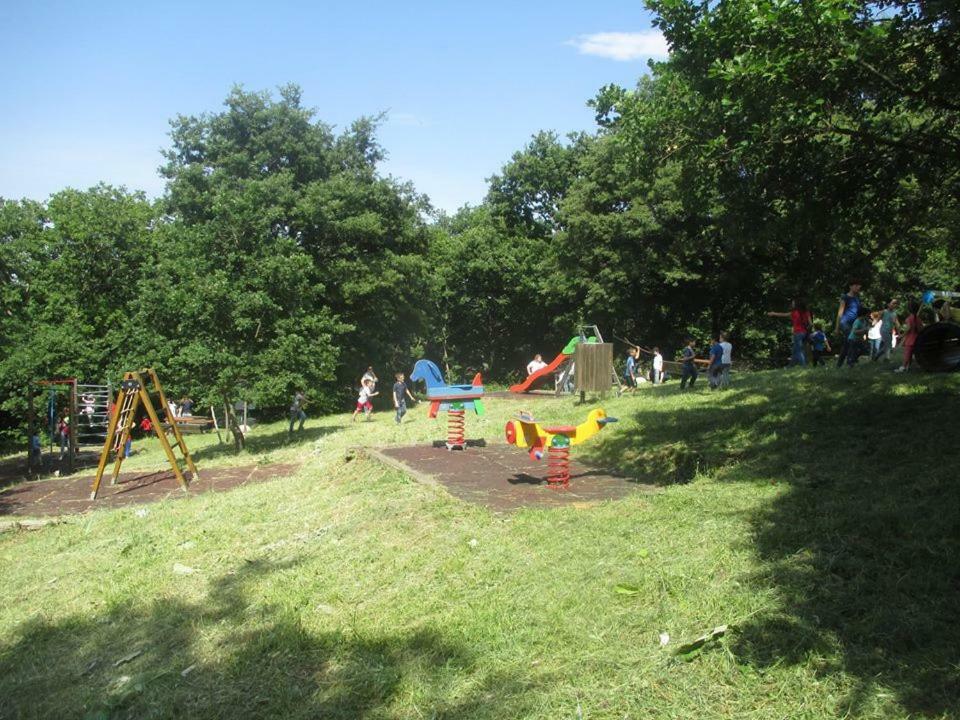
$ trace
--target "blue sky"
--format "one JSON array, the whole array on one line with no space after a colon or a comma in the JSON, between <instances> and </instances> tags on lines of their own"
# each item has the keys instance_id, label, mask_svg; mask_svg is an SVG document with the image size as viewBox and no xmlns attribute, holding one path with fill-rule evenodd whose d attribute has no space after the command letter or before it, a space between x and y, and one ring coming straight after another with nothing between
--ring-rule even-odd
<instances>
[{"instance_id":1,"label":"blue sky","mask_svg":"<svg viewBox=\"0 0 960 720\"><path fill-rule=\"evenodd\" d=\"M219 110L232 84L259 91L290 82L301 85L305 104L317 109L319 118L341 128L360 115L391 112L379 136L389 155L383 171L411 181L439 207L449 211L484 198L486 177L497 171L540 128L564 132L593 128L593 117L585 103L605 83L633 86L646 69L646 58L664 54L662 39L651 31L650 17L639 0L461 2L215 2L19 2L0 0L0 67L4 67L4 87L0 99L0 197L41 199L66 186L85 188L102 181L159 196L164 186L157 173L172 116Z\"/></svg>"}]
</instances>

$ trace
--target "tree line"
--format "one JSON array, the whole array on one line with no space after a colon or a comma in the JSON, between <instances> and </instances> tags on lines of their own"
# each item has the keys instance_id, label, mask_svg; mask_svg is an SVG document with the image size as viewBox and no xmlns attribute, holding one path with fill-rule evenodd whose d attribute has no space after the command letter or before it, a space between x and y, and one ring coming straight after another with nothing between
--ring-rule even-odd
<instances>
[{"instance_id":1,"label":"tree line","mask_svg":"<svg viewBox=\"0 0 960 720\"><path fill-rule=\"evenodd\" d=\"M9 440L19 439L27 384L41 378L117 379L124 370L151 364L174 390L212 404L244 399L281 409L295 388L306 389L316 412L339 408L365 366L407 370L419 356L433 357L459 376L480 369L493 380L512 380L534 352L554 353L585 320L619 336L677 351L687 335L700 339L728 330L740 356L760 365L787 358L784 328L763 316L800 296L822 317L829 316L850 279L863 282L868 304L919 294L924 288L960 289L960 40L957 3L826 0L649 0L672 51L668 60L652 64L633 89L606 85L589 101L598 123L590 133L538 132L491 177L484 202L449 215L436 212L414 186L380 172L385 150L377 140L378 118L361 118L338 133L302 103L299 87L283 86L276 95L233 88L220 111L174 118L161 172L168 184L161 199L108 185L58 192L45 201L0 200L0 425Z\"/></svg>"}]
</instances>

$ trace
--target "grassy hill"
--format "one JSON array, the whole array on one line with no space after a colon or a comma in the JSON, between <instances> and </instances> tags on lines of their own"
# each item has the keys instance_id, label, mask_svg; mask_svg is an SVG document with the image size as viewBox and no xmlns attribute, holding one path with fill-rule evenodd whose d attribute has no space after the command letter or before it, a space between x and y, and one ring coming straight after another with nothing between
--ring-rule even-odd
<instances>
[{"instance_id":1,"label":"grassy hill","mask_svg":"<svg viewBox=\"0 0 960 720\"><path fill-rule=\"evenodd\" d=\"M0 535L0 717L135 718L688 718L957 717L960 700L960 441L957 436L960 376L896 375L871 366L851 370L780 371L738 377L727 393L652 387L602 405L622 421L599 435L582 456L642 480L663 483L663 491L594 506L497 514L461 502L347 449L356 446L429 441L443 432L420 405L399 429L386 411L369 423L350 424L348 414L310 420L304 437L287 445L283 423L256 428L248 454L237 459L213 437L190 438L200 465L301 460L296 475L269 483L135 508L95 512L37 532ZM527 403L491 400L486 418L467 420L471 436L499 442L506 418L522 406L549 420L579 420L586 412L571 401L534 400ZM129 467L160 466L159 449L146 440ZM687 654L677 649L722 624L727 634Z\"/></svg>"}]
</instances>

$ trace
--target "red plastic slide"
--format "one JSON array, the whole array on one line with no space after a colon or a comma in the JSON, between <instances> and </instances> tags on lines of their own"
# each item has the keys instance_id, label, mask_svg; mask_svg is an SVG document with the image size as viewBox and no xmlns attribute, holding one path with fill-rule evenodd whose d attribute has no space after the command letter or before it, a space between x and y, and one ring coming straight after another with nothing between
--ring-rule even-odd
<instances>
[{"instance_id":1,"label":"red plastic slide","mask_svg":"<svg viewBox=\"0 0 960 720\"><path fill-rule=\"evenodd\" d=\"M527 392L533 389L533 385L539 381L555 372L560 365L572 355L560 353L552 362L526 378L523 382L513 385L509 388L510 392L519 393Z\"/></svg>"}]
</instances>

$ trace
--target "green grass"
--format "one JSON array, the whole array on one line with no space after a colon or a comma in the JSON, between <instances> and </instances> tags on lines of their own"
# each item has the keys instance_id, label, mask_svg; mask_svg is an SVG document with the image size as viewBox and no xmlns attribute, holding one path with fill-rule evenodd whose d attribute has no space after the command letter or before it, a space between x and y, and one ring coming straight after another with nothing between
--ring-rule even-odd
<instances>
[{"instance_id":1,"label":"green grass","mask_svg":"<svg viewBox=\"0 0 960 720\"><path fill-rule=\"evenodd\" d=\"M662 482L665 490L590 507L497 514L462 503L359 454L348 461L350 447L424 442L442 436L442 425L425 418L425 405L410 410L411 421L398 429L387 412L351 425L348 414L310 420L304 437L289 445L282 422L257 428L246 455L236 458L212 436L189 436L201 468L220 464L301 460L295 476L234 491L85 515L62 525L0 537L0 717L549 718L865 718L956 717L960 703L960 492L956 410L960 376L895 375L864 366L850 371L785 371L743 376L725 393L657 388L602 403L619 421L577 452L645 481ZM523 406L547 420L580 421L587 411L570 401L490 402L485 419L468 418L469 436L500 442L504 420ZM689 658L678 658L672 650L723 623L728 633ZM130 466L160 466L159 450L146 441Z\"/></svg>"}]
</instances>

